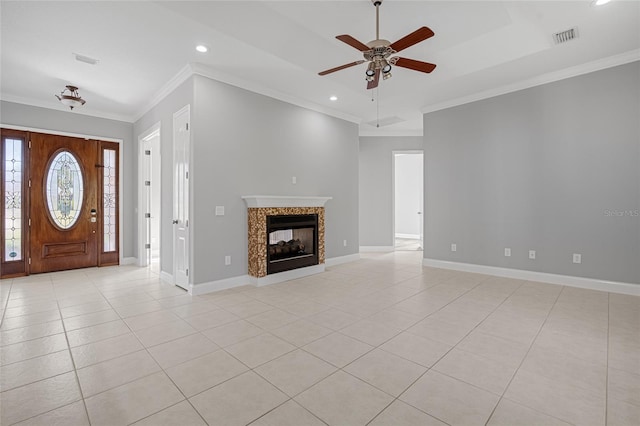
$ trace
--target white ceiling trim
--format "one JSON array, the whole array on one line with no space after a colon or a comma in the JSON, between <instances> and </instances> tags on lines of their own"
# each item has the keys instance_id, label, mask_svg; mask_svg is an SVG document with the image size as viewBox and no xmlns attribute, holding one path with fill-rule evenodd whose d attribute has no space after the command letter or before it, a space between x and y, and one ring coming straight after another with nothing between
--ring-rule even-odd
<instances>
[{"instance_id":1,"label":"white ceiling trim","mask_svg":"<svg viewBox=\"0 0 640 426\"><path fill-rule=\"evenodd\" d=\"M270 88L261 84L245 80L223 73L200 64L195 63L191 65L193 73L202 76L246 90L298 106L358 124L362 121L360 118L340 111L328 108L318 104L301 99L296 97Z\"/></svg>"},{"instance_id":2,"label":"white ceiling trim","mask_svg":"<svg viewBox=\"0 0 640 426\"><path fill-rule=\"evenodd\" d=\"M133 118L133 122L137 121L158 104L167 96L185 81L193 75L198 75L256 93L260 94L298 106L351 122L358 124L362 121L360 118L343 112L328 108L322 106L269 88L265 86L247 81L212 69L206 66L196 63L190 63L184 67L171 79L161 88L145 108Z\"/></svg>"},{"instance_id":3,"label":"white ceiling trim","mask_svg":"<svg viewBox=\"0 0 640 426\"><path fill-rule=\"evenodd\" d=\"M15 103L44 108L70 114L76 114L100 118L125 122L132 122L131 116L118 114L100 112L88 110L82 108L71 111L66 108L62 109L56 108L56 103L47 102L21 97L4 94L0 94L0 100Z\"/></svg>"},{"instance_id":4,"label":"white ceiling trim","mask_svg":"<svg viewBox=\"0 0 640 426\"><path fill-rule=\"evenodd\" d=\"M409 129L389 130L385 130L379 129L373 128L375 129L360 129L359 136L364 137L381 137L400 136L398 137L407 136L423 136L423 132L422 129Z\"/></svg>"},{"instance_id":5,"label":"white ceiling trim","mask_svg":"<svg viewBox=\"0 0 640 426\"><path fill-rule=\"evenodd\" d=\"M640 49L636 49L631 51L598 60L558 71L549 73L516 83L495 88L467 96L436 104L423 107L420 111L424 114L466 104L530 88L597 71L633 62L640 60Z\"/></svg>"},{"instance_id":6,"label":"white ceiling trim","mask_svg":"<svg viewBox=\"0 0 640 426\"><path fill-rule=\"evenodd\" d=\"M156 106L166 97L179 87L183 83L193 75L193 72L190 64L187 64L173 77L169 81L164 84L151 100L139 113L132 117L132 122L136 122Z\"/></svg>"}]
</instances>

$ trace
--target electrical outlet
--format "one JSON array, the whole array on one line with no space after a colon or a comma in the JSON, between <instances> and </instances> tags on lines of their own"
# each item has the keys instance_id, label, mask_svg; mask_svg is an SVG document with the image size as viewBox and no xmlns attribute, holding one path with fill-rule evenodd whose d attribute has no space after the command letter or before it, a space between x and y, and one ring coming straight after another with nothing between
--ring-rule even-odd
<instances>
[{"instance_id":1,"label":"electrical outlet","mask_svg":"<svg viewBox=\"0 0 640 426\"><path fill-rule=\"evenodd\" d=\"M343 246L346 247L347 247L347 240L345 240L347 239L343 240Z\"/></svg>"},{"instance_id":2,"label":"electrical outlet","mask_svg":"<svg viewBox=\"0 0 640 426\"><path fill-rule=\"evenodd\" d=\"M225 265L227 266L231 265L231 256L225 256Z\"/></svg>"},{"instance_id":3,"label":"electrical outlet","mask_svg":"<svg viewBox=\"0 0 640 426\"><path fill-rule=\"evenodd\" d=\"M529 250L529 259L535 259L536 257L536 251L534 250Z\"/></svg>"},{"instance_id":4,"label":"electrical outlet","mask_svg":"<svg viewBox=\"0 0 640 426\"><path fill-rule=\"evenodd\" d=\"M297 184L297 178L298 177L294 176L292 178L292 184L295 184L293 185Z\"/></svg>"},{"instance_id":5,"label":"electrical outlet","mask_svg":"<svg viewBox=\"0 0 640 426\"><path fill-rule=\"evenodd\" d=\"M457 250L457 244L453 243L451 245L451 250L452 252L456 252Z\"/></svg>"},{"instance_id":6,"label":"electrical outlet","mask_svg":"<svg viewBox=\"0 0 640 426\"><path fill-rule=\"evenodd\" d=\"M511 249L509 248L505 248L504 251L504 256L506 257L510 257L511 255Z\"/></svg>"},{"instance_id":7,"label":"electrical outlet","mask_svg":"<svg viewBox=\"0 0 640 426\"><path fill-rule=\"evenodd\" d=\"M581 254L575 253L573 255L573 263L578 264L582 263L581 262Z\"/></svg>"},{"instance_id":8,"label":"electrical outlet","mask_svg":"<svg viewBox=\"0 0 640 426\"><path fill-rule=\"evenodd\" d=\"M225 214L225 210L224 206L216 206L215 209L215 215L218 216L224 216Z\"/></svg>"}]
</instances>

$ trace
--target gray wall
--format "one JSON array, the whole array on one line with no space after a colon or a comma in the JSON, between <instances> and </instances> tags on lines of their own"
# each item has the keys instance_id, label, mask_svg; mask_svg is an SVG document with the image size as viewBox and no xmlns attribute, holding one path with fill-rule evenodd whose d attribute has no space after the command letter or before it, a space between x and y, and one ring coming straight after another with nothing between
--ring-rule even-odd
<instances>
[{"instance_id":1,"label":"gray wall","mask_svg":"<svg viewBox=\"0 0 640 426\"><path fill-rule=\"evenodd\" d=\"M123 214L121 221L123 239L122 244L123 250L122 257L136 257L135 244L136 226L134 210L137 204L135 200L137 179L135 169L137 156L134 143L131 123L83 115L67 111L61 111L15 103L2 101L0 105L0 123L7 125L21 126L27 128L81 134L107 138L120 139L124 142L120 146L120 155L122 156L123 180L120 185Z\"/></svg>"},{"instance_id":2,"label":"gray wall","mask_svg":"<svg viewBox=\"0 0 640 426\"><path fill-rule=\"evenodd\" d=\"M138 170L138 138L156 124L161 123L160 130L162 190L160 203L161 207L161 222L160 227L161 241L160 266L162 271L173 274L173 177L172 173L173 163L173 114L186 105L190 105L193 112L193 79L189 78L137 121L132 128L136 147L133 152L136 181L133 189L137 196L138 186L137 182ZM136 228L135 238L136 244L136 256L137 254L137 226Z\"/></svg>"},{"instance_id":3,"label":"gray wall","mask_svg":"<svg viewBox=\"0 0 640 426\"><path fill-rule=\"evenodd\" d=\"M392 174L393 156L393 151L410 150L423 150L423 137L361 137L359 152L359 214L360 246L394 246L393 225L393 178Z\"/></svg>"},{"instance_id":4,"label":"gray wall","mask_svg":"<svg viewBox=\"0 0 640 426\"><path fill-rule=\"evenodd\" d=\"M640 182L640 62L625 65L429 114L424 115L425 163L425 258L513 268L624 282L640 283ZM572 264L572 253L582 253L582 264ZM537 260L528 260L528 250L537 250ZM504 257L504 247L512 248L512 257ZM456 242L458 251L450 252L450 244Z\"/></svg>"},{"instance_id":5,"label":"gray wall","mask_svg":"<svg viewBox=\"0 0 640 426\"><path fill-rule=\"evenodd\" d=\"M334 198L326 203L326 257L331 258L358 253L358 124L348 122L247 91L203 77L194 76L194 107L192 111L193 162L191 166L193 190L192 195L194 282L199 283L218 280L247 274L247 224L246 207L241 195L276 195L327 196ZM225 216L215 216L215 206L225 206ZM224 266L224 255L232 256L232 265ZM292 176L297 176L297 185L292 185ZM343 240L347 240L347 246L343 247Z\"/></svg>"}]
</instances>

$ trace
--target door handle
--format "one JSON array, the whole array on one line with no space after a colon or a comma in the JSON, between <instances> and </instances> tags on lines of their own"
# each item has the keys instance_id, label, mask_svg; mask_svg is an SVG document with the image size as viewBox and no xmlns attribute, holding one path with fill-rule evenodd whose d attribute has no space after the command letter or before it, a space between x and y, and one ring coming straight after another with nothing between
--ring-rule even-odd
<instances>
[{"instance_id":1,"label":"door handle","mask_svg":"<svg viewBox=\"0 0 640 426\"><path fill-rule=\"evenodd\" d=\"M176 219L172 221L172 224L177 224L180 222Z\"/></svg>"}]
</instances>

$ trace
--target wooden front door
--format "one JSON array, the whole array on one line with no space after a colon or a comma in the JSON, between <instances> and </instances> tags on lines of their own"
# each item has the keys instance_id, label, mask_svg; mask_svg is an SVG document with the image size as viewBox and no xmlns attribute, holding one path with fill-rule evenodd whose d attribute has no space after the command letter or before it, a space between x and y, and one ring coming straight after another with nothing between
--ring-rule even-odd
<instances>
[{"instance_id":1,"label":"wooden front door","mask_svg":"<svg viewBox=\"0 0 640 426\"><path fill-rule=\"evenodd\" d=\"M108 168L105 172L103 142L62 136L31 133L30 162L28 175L30 180L29 233L30 263L28 267L29 273L38 273L97 266L101 264L105 254L105 246L114 245L113 250L106 250L116 255L109 256L109 264L117 263L117 248L113 241L103 242L112 232L117 242L117 215L110 222L108 213L111 209L115 212L115 196L105 193L105 173L116 175L113 187L117 187L117 175Z\"/></svg>"}]
</instances>

